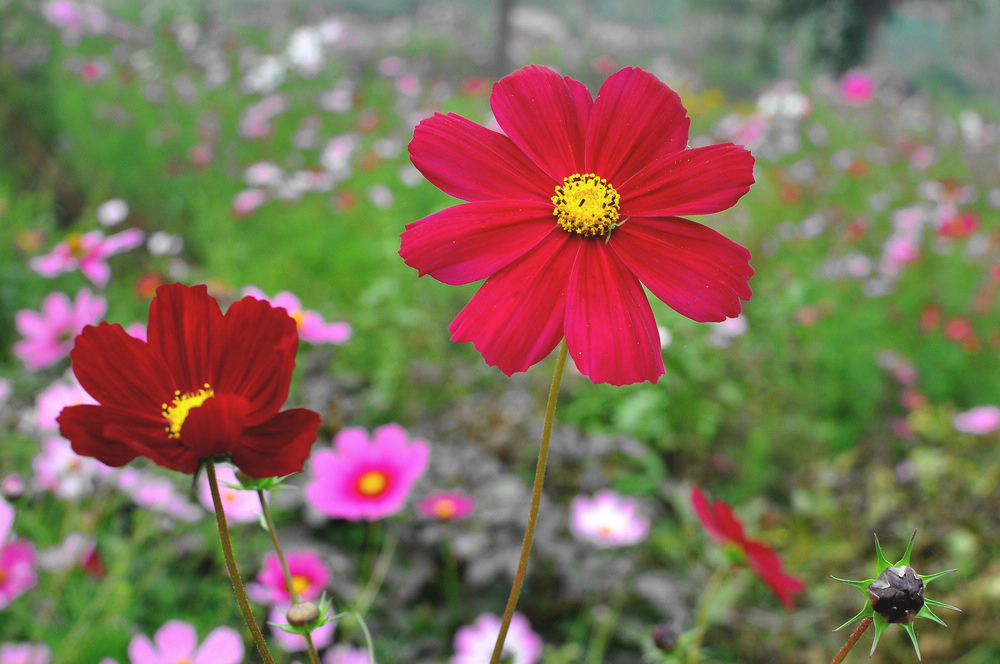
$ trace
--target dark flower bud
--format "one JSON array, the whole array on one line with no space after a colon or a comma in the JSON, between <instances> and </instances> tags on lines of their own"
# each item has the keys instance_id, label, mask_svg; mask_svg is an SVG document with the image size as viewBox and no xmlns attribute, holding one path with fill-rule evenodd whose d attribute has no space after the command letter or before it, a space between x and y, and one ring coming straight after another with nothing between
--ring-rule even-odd
<instances>
[{"instance_id":1,"label":"dark flower bud","mask_svg":"<svg viewBox=\"0 0 1000 664\"><path fill-rule=\"evenodd\" d=\"M671 652L677 647L679 640L679 634L677 628L670 624L663 622L655 626L652 633L653 642L658 648L664 652Z\"/></svg>"},{"instance_id":2,"label":"dark flower bud","mask_svg":"<svg viewBox=\"0 0 1000 664\"><path fill-rule=\"evenodd\" d=\"M319 607L312 602L302 602L293 605L287 612L287 621L289 625L296 627L304 627L309 625L316 621L320 615Z\"/></svg>"},{"instance_id":3,"label":"dark flower bud","mask_svg":"<svg viewBox=\"0 0 1000 664\"><path fill-rule=\"evenodd\" d=\"M911 624L924 604L924 582L911 567L904 565L886 568L868 587L867 592L873 609L884 616L888 623Z\"/></svg>"}]
</instances>

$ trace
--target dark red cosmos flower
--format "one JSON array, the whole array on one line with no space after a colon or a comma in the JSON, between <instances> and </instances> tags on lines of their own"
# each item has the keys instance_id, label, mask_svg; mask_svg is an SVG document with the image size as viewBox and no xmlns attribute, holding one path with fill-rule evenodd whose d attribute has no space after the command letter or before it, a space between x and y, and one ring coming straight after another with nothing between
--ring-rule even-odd
<instances>
[{"instance_id":1,"label":"dark red cosmos flower","mask_svg":"<svg viewBox=\"0 0 1000 664\"><path fill-rule=\"evenodd\" d=\"M70 358L79 383L101 404L69 406L58 417L61 432L78 454L91 456L111 466L122 466L141 455L160 465L186 473L195 472L202 460L227 456L250 477L281 476L301 471L321 422L318 414L303 408L279 412L288 394L298 343L296 323L284 310L250 297L235 302L224 315L205 287L174 284L159 287L149 309L148 343L127 335L119 324L88 325L77 338Z\"/></svg>"},{"instance_id":2,"label":"dark red cosmos flower","mask_svg":"<svg viewBox=\"0 0 1000 664\"><path fill-rule=\"evenodd\" d=\"M783 572L783 563L773 549L761 542L747 538L744 533L743 526L735 517L728 505L720 500L710 503L700 488L695 487L691 494L691 502L694 510L708 534L720 543L731 547L746 562L749 567L774 593L786 608L792 608L793 604L792 595L803 591L806 585L800 580Z\"/></svg>"},{"instance_id":3,"label":"dark red cosmos flower","mask_svg":"<svg viewBox=\"0 0 1000 664\"><path fill-rule=\"evenodd\" d=\"M409 147L412 162L432 184L465 202L406 225L399 253L407 264L448 284L487 280L450 326L453 341L472 342L487 362L508 374L525 370L548 355L564 337L578 369L596 382L620 384L657 380L664 371L657 328L643 285L677 312L702 323L736 317L751 294L749 252L711 229L676 215L714 213L731 207L753 184L753 157L743 147L727 144L687 149L689 122L678 95L654 76L637 68L625 68L607 79L595 100L583 84L541 66L528 66L500 80L492 87L491 106L503 133L494 132L454 114L437 114L419 123Z\"/></svg>"}]
</instances>

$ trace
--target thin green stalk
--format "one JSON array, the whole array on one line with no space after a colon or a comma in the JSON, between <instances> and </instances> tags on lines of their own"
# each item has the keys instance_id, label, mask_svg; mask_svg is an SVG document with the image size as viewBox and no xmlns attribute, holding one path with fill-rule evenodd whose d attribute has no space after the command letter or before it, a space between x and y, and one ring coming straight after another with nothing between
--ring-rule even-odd
<instances>
[{"instance_id":1,"label":"thin green stalk","mask_svg":"<svg viewBox=\"0 0 1000 664\"><path fill-rule=\"evenodd\" d=\"M697 664L700 658L702 641L707 628L708 611L710 604L721 584L732 568L730 565L716 570L710 578L701 597L696 611L695 634L694 638L689 646L687 664Z\"/></svg>"},{"instance_id":2,"label":"thin green stalk","mask_svg":"<svg viewBox=\"0 0 1000 664\"><path fill-rule=\"evenodd\" d=\"M499 663L506 637L524 581L539 509L551 435L561 379L568 353L567 344L565 338L561 344L549 393L532 494L531 504L519 561L514 581L502 620L501 627L490 662L492 664Z\"/></svg>"},{"instance_id":3,"label":"thin green stalk","mask_svg":"<svg viewBox=\"0 0 1000 664\"><path fill-rule=\"evenodd\" d=\"M866 616L861 621L856 629L851 635L848 640L832 661L831 664L840 664L844 659L873 621L872 616Z\"/></svg>"},{"instance_id":4,"label":"thin green stalk","mask_svg":"<svg viewBox=\"0 0 1000 664\"><path fill-rule=\"evenodd\" d=\"M390 533L384 538L382 548L373 565L371 574L365 587L355 602L354 612L361 618L365 615L378 593L388 574L392 558L396 547L397 539Z\"/></svg>"},{"instance_id":5,"label":"thin green stalk","mask_svg":"<svg viewBox=\"0 0 1000 664\"><path fill-rule=\"evenodd\" d=\"M266 524L275 550L281 565L290 599L293 605L300 602L300 598L295 590L292 576L277 535L276 529L270 514L265 495L263 490L258 488L257 492ZM320 664L318 655L310 633L304 633L311 664Z\"/></svg>"},{"instance_id":6,"label":"thin green stalk","mask_svg":"<svg viewBox=\"0 0 1000 664\"><path fill-rule=\"evenodd\" d=\"M236 597L244 620L251 634L258 651L266 664L275 664L273 657L253 616L232 550L226 518L223 510L214 463L210 460L205 463L206 473L208 479L213 501L223 554Z\"/></svg>"},{"instance_id":7,"label":"thin green stalk","mask_svg":"<svg viewBox=\"0 0 1000 664\"><path fill-rule=\"evenodd\" d=\"M597 625L590 640L584 660L584 664L600 664L603 660L610 639L618 622L618 619L626 593L619 591L614 593L606 610L597 620Z\"/></svg>"}]
</instances>

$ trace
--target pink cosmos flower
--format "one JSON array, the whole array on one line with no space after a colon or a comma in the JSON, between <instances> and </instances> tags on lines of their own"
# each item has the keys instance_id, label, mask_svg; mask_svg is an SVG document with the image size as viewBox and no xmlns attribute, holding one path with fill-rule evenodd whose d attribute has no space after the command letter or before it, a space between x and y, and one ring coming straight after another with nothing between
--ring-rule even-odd
<instances>
[{"instance_id":1,"label":"pink cosmos flower","mask_svg":"<svg viewBox=\"0 0 1000 664\"><path fill-rule=\"evenodd\" d=\"M329 649L325 654L323 660L323 664L370 664L370 659L368 651L362 648L358 648L345 644L339 644Z\"/></svg>"},{"instance_id":2,"label":"pink cosmos flower","mask_svg":"<svg viewBox=\"0 0 1000 664\"><path fill-rule=\"evenodd\" d=\"M272 633L273 639L281 649L287 652L299 652L307 650L308 646L306 639L301 635L284 631L280 626L288 624L286 615L289 605L272 607L268 614L267 622L272 626ZM329 645L332 641L337 622L333 621L325 624L311 631L310 636L316 649L322 649Z\"/></svg>"},{"instance_id":3,"label":"pink cosmos flower","mask_svg":"<svg viewBox=\"0 0 1000 664\"><path fill-rule=\"evenodd\" d=\"M29 370L36 370L54 363L67 356L72 348L75 337L88 325L96 324L105 314L107 303L105 297L93 295L89 289L84 288L78 292L73 302L63 292L54 292L46 296L40 312L26 309L18 311L15 316L15 326L23 338L14 344L13 350Z\"/></svg>"},{"instance_id":4,"label":"pink cosmos flower","mask_svg":"<svg viewBox=\"0 0 1000 664\"><path fill-rule=\"evenodd\" d=\"M350 428L340 431L334 439L334 450L324 449L314 452L310 465L311 478L305 489L306 500L314 508L326 516L351 520L376 520L391 515L401 508L413 485L425 470L430 452L427 443L421 440L410 441L407 432L399 424L388 424L376 429L372 438L361 428Z\"/></svg>"},{"instance_id":5,"label":"pink cosmos flower","mask_svg":"<svg viewBox=\"0 0 1000 664\"><path fill-rule=\"evenodd\" d=\"M848 103L856 105L865 105L871 102L874 97L875 91L875 80L869 75L856 70L852 70L845 73L841 79L839 87L841 99Z\"/></svg>"},{"instance_id":6,"label":"pink cosmos flower","mask_svg":"<svg viewBox=\"0 0 1000 664\"><path fill-rule=\"evenodd\" d=\"M347 342L351 337L353 332L350 324L343 322L326 322L321 314L313 310L307 310L303 308L298 297L288 291L279 292L275 297L270 298L261 290L253 286L247 286L243 291L243 296L249 296L269 303L274 307L283 309L296 321L300 339L313 344L330 344L341 345Z\"/></svg>"},{"instance_id":7,"label":"pink cosmos flower","mask_svg":"<svg viewBox=\"0 0 1000 664\"><path fill-rule=\"evenodd\" d=\"M56 419L64 407L83 404L97 404L98 402L86 392L74 376L69 383L63 382L53 383L36 397L36 421L39 428L42 432L53 431L59 429Z\"/></svg>"},{"instance_id":8,"label":"pink cosmos flower","mask_svg":"<svg viewBox=\"0 0 1000 664\"><path fill-rule=\"evenodd\" d=\"M228 523L254 522L259 520L262 514L259 496L256 491L237 488L230 486L239 484L233 469L227 465L217 465L217 476L222 507ZM203 473L199 481L198 499L207 511L214 513L214 505L207 476ZM265 497L269 495L265 490Z\"/></svg>"},{"instance_id":9,"label":"pink cosmos flower","mask_svg":"<svg viewBox=\"0 0 1000 664\"><path fill-rule=\"evenodd\" d=\"M501 625L500 618L492 614L482 614L474 622L459 629L454 638L455 654L449 659L449 664L482 664L490 660ZM532 631L526 617L518 612L512 616L501 659L512 664L533 664L540 659L543 645L540 637Z\"/></svg>"},{"instance_id":10,"label":"pink cosmos flower","mask_svg":"<svg viewBox=\"0 0 1000 664\"><path fill-rule=\"evenodd\" d=\"M446 493L435 493L418 502L417 511L422 515L444 521L450 521L465 518L474 510L475 502L473 498L460 492L450 492Z\"/></svg>"},{"instance_id":11,"label":"pink cosmos flower","mask_svg":"<svg viewBox=\"0 0 1000 664\"><path fill-rule=\"evenodd\" d=\"M409 266L451 285L487 280L450 326L453 341L472 342L485 360L507 374L522 371L546 357L564 337L577 368L595 382L622 384L657 380L664 370L656 324L643 286L682 315L704 323L737 316L751 294L749 252L713 230L678 216L686 214L711 214L731 207L753 184L753 157L744 148L729 144L687 149L689 122L678 95L650 73L629 67L609 77L594 100L585 85L542 66L527 66L495 83L491 97L492 110L504 133L498 133L455 115L437 114L420 122L409 147L411 160L430 182L464 202L409 224L401 237L400 255Z\"/></svg>"},{"instance_id":12,"label":"pink cosmos flower","mask_svg":"<svg viewBox=\"0 0 1000 664\"><path fill-rule=\"evenodd\" d=\"M233 212L240 218L247 216L255 210L261 207L268 199L268 195L265 190L258 188L250 188L239 191L234 197L232 203Z\"/></svg>"},{"instance_id":13,"label":"pink cosmos flower","mask_svg":"<svg viewBox=\"0 0 1000 664\"><path fill-rule=\"evenodd\" d=\"M0 496L0 611L5 608L37 583L37 577L35 572L36 560L35 546L30 542L11 538L15 514L14 508Z\"/></svg>"},{"instance_id":14,"label":"pink cosmos flower","mask_svg":"<svg viewBox=\"0 0 1000 664\"><path fill-rule=\"evenodd\" d=\"M7 643L0 646L0 664L49 664L52 655L50 646L45 643Z\"/></svg>"},{"instance_id":15,"label":"pink cosmos flower","mask_svg":"<svg viewBox=\"0 0 1000 664\"><path fill-rule=\"evenodd\" d=\"M100 229L82 234L72 234L54 247L50 253L32 258L29 262L29 267L43 277L50 278L79 269L96 287L104 288L112 275L107 261L108 257L130 250L142 244L144 237L143 231L133 228L105 237Z\"/></svg>"},{"instance_id":16,"label":"pink cosmos flower","mask_svg":"<svg viewBox=\"0 0 1000 664\"><path fill-rule=\"evenodd\" d=\"M128 654L132 664L240 664L244 658L244 646L242 638L234 629L224 626L216 627L199 646L197 632L194 626L182 620L175 619L164 623L157 631L152 642L147 636L140 634L133 637L128 646Z\"/></svg>"},{"instance_id":17,"label":"pink cosmos flower","mask_svg":"<svg viewBox=\"0 0 1000 664\"><path fill-rule=\"evenodd\" d=\"M993 405L981 405L962 412L953 417L952 423L955 430L961 433L967 433L977 435L984 435L1000 430L1000 407Z\"/></svg>"},{"instance_id":18,"label":"pink cosmos flower","mask_svg":"<svg viewBox=\"0 0 1000 664\"><path fill-rule=\"evenodd\" d=\"M647 537L650 525L648 519L638 513L636 502L612 490L606 489L596 492L592 498L584 495L578 495L572 500L570 510L571 514L570 529L576 537L586 540L602 548L617 548L634 545L642 541Z\"/></svg>"},{"instance_id":19,"label":"pink cosmos flower","mask_svg":"<svg viewBox=\"0 0 1000 664\"><path fill-rule=\"evenodd\" d=\"M204 512L195 504L188 501L169 478L130 468L123 468L115 477L118 488L139 506L145 509L164 514L181 522L192 523L200 521L204 516Z\"/></svg>"},{"instance_id":20,"label":"pink cosmos flower","mask_svg":"<svg viewBox=\"0 0 1000 664\"><path fill-rule=\"evenodd\" d=\"M286 559L292 579L293 588L301 602L318 599L329 582L330 576L327 566L316 552L308 551L291 551L286 553ZM264 559L262 568L255 582L247 584L247 593L250 598L261 604L270 605L291 603L291 599L280 560L276 554L268 554Z\"/></svg>"},{"instance_id":21,"label":"pink cosmos flower","mask_svg":"<svg viewBox=\"0 0 1000 664\"><path fill-rule=\"evenodd\" d=\"M61 499L74 500L94 493L101 472L100 468L109 469L96 459L75 454L69 440L57 436L46 438L42 444L42 450L33 459L34 480L38 488L52 492Z\"/></svg>"}]
</instances>

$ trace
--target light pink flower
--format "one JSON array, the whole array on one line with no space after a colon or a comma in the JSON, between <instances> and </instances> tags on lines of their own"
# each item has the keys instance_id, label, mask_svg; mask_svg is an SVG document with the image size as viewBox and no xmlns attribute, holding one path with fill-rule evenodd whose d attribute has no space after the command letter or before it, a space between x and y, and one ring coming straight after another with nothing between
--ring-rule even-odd
<instances>
[{"instance_id":1,"label":"light pink flower","mask_svg":"<svg viewBox=\"0 0 1000 664\"><path fill-rule=\"evenodd\" d=\"M1000 430L1000 407L993 405L981 405L955 415L952 422L954 429L959 432L979 435L983 435Z\"/></svg>"},{"instance_id":2,"label":"light pink flower","mask_svg":"<svg viewBox=\"0 0 1000 664\"><path fill-rule=\"evenodd\" d=\"M268 196L265 190L258 188L250 188L239 191L234 197L232 203L232 208L235 214L241 218L246 216L262 206L268 200Z\"/></svg>"},{"instance_id":3,"label":"light pink flower","mask_svg":"<svg viewBox=\"0 0 1000 664\"><path fill-rule=\"evenodd\" d=\"M475 502L473 498L459 492L450 492L446 493L435 493L418 502L417 511L422 515L446 521L462 519L470 514L474 510Z\"/></svg>"},{"instance_id":4,"label":"light pink flower","mask_svg":"<svg viewBox=\"0 0 1000 664\"><path fill-rule=\"evenodd\" d=\"M372 438L360 427L341 430L333 440L335 449L322 449L315 452L310 464L310 480L305 490L306 501L316 510L330 517L352 520L376 520L391 515L401 508L413 485L425 470L430 452L427 443L421 440L410 441L407 433L399 424L388 424L376 429Z\"/></svg>"},{"instance_id":5,"label":"light pink flower","mask_svg":"<svg viewBox=\"0 0 1000 664\"><path fill-rule=\"evenodd\" d=\"M456 632L453 643L456 653L449 659L449 664L482 664L490 661L496 639L500 632L501 620L493 614L482 614L470 625L464 626ZM512 617L509 629L507 634L501 659L510 664L533 664L540 659L543 645L540 637L532 631L526 617L520 613L515 613Z\"/></svg>"},{"instance_id":6,"label":"light pink flower","mask_svg":"<svg viewBox=\"0 0 1000 664\"><path fill-rule=\"evenodd\" d=\"M244 660L244 646L242 638L234 629L224 626L218 627L211 632L199 647L197 631L192 625L184 621L175 619L164 623L156 633L152 642L147 636L139 634L133 637L128 646L128 654L132 664L238 664Z\"/></svg>"},{"instance_id":7,"label":"light pink flower","mask_svg":"<svg viewBox=\"0 0 1000 664\"><path fill-rule=\"evenodd\" d=\"M323 664L370 664L371 661L367 650L362 648L358 648L345 644L339 644L329 649L325 654L323 660Z\"/></svg>"},{"instance_id":8,"label":"light pink flower","mask_svg":"<svg viewBox=\"0 0 1000 664\"><path fill-rule=\"evenodd\" d=\"M56 436L47 438L42 444L42 449L33 459L34 480L37 487L54 493L58 497L69 500L74 500L94 493L100 474L100 467L108 468L95 458L80 456L74 452L69 441L63 438Z\"/></svg>"},{"instance_id":9,"label":"light pink flower","mask_svg":"<svg viewBox=\"0 0 1000 664\"><path fill-rule=\"evenodd\" d=\"M52 654L49 645L45 643L7 643L0 646L0 664L49 664Z\"/></svg>"},{"instance_id":10,"label":"light pink flower","mask_svg":"<svg viewBox=\"0 0 1000 664\"><path fill-rule=\"evenodd\" d=\"M196 523L204 517L204 512L196 505L188 501L178 490L172 481L166 477L136 470L132 468L124 468L116 475L117 487L139 506L152 511L164 514L184 523Z\"/></svg>"},{"instance_id":11,"label":"light pink flower","mask_svg":"<svg viewBox=\"0 0 1000 664\"><path fill-rule=\"evenodd\" d=\"M330 575L326 565L318 554L312 551L291 551L286 553L286 560L292 580L293 588L301 601L311 601L319 597L329 582ZM264 559L262 568L255 582L247 584L247 593L250 598L259 603L268 605L289 604L291 599L280 560L276 554L268 554Z\"/></svg>"},{"instance_id":12,"label":"light pink flower","mask_svg":"<svg viewBox=\"0 0 1000 664\"><path fill-rule=\"evenodd\" d=\"M353 331L351 325L345 322L326 322L321 314L313 310L307 310L303 308L298 297L289 291L282 291L272 298L268 297L263 291L253 286L247 286L243 291L243 297L249 296L259 300L268 302L274 307L283 309L296 321L300 339L312 344L332 344L341 345L345 343L351 338Z\"/></svg>"},{"instance_id":13,"label":"light pink flower","mask_svg":"<svg viewBox=\"0 0 1000 664\"><path fill-rule=\"evenodd\" d=\"M250 522L258 521L262 514L260 501L256 491L233 488L227 484L238 484L235 473L231 467L224 465L216 465L220 496L223 510L229 523ZM199 485L198 498L202 505L209 511L214 513L214 505L208 480L206 474L202 474Z\"/></svg>"},{"instance_id":14,"label":"light pink flower","mask_svg":"<svg viewBox=\"0 0 1000 664\"><path fill-rule=\"evenodd\" d=\"M649 520L638 513L636 502L612 490L606 489L597 492L592 498L584 495L579 495L574 498L570 506L571 516L570 529L576 537L586 540L602 548L617 548L637 544L646 538L649 528Z\"/></svg>"},{"instance_id":15,"label":"light pink flower","mask_svg":"<svg viewBox=\"0 0 1000 664\"><path fill-rule=\"evenodd\" d=\"M95 212L96 219L100 225L107 227L112 227L121 223L129 216L129 208L128 204L124 199L118 198L113 198L105 201L98 206Z\"/></svg>"},{"instance_id":16,"label":"light pink flower","mask_svg":"<svg viewBox=\"0 0 1000 664\"><path fill-rule=\"evenodd\" d=\"M302 635L287 632L280 628L280 625L288 625L286 615L289 605L271 607L267 622L272 625L272 631L273 639L281 649L287 652L298 652L307 650L308 644ZM310 635L314 645L317 649L321 649L329 645L332 641L337 622L333 621L325 624L312 631Z\"/></svg>"},{"instance_id":17,"label":"light pink flower","mask_svg":"<svg viewBox=\"0 0 1000 664\"><path fill-rule=\"evenodd\" d=\"M105 297L93 295L89 289L84 288L78 292L73 302L62 292L51 292L43 301L41 311L22 309L15 314L15 326L23 338L14 344L13 350L29 370L36 370L57 362L68 355L73 346L74 339L86 325L96 324L106 313L107 303Z\"/></svg>"},{"instance_id":18,"label":"light pink flower","mask_svg":"<svg viewBox=\"0 0 1000 664\"><path fill-rule=\"evenodd\" d=\"M37 583L37 577L35 573L36 558L35 547L31 542L12 539L12 530L15 514L14 508L0 496L0 611L5 608Z\"/></svg>"},{"instance_id":19,"label":"light pink flower","mask_svg":"<svg viewBox=\"0 0 1000 664\"><path fill-rule=\"evenodd\" d=\"M99 403L85 391L74 376L71 382L55 382L38 395L36 399L36 421L40 430L44 432L54 431L58 429L57 417L65 406Z\"/></svg>"},{"instance_id":20,"label":"light pink flower","mask_svg":"<svg viewBox=\"0 0 1000 664\"><path fill-rule=\"evenodd\" d=\"M85 14L78 5L70 0L50 0L44 3L42 10L42 14L45 20L55 27L74 31L83 28Z\"/></svg>"},{"instance_id":21,"label":"light pink flower","mask_svg":"<svg viewBox=\"0 0 1000 664\"><path fill-rule=\"evenodd\" d=\"M852 70L845 73L841 79L839 88L842 101L856 105L867 105L874 98L875 90L875 80L869 75L856 70Z\"/></svg>"},{"instance_id":22,"label":"light pink flower","mask_svg":"<svg viewBox=\"0 0 1000 664\"><path fill-rule=\"evenodd\" d=\"M111 256L128 251L142 244L145 235L141 230L132 228L106 237L100 229L82 234L72 234L54 247L50 253L32 258L29 262L29 267L43 277L50 278L79 269L96 287L103 288L108 282L112 273L106 259Z\"/></svg>"}]
</instances>

